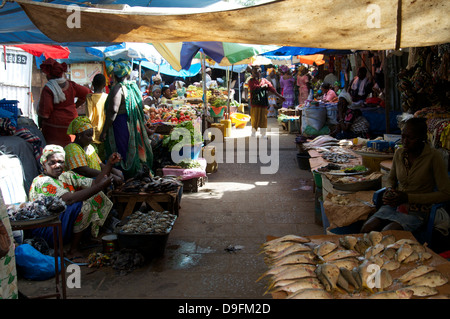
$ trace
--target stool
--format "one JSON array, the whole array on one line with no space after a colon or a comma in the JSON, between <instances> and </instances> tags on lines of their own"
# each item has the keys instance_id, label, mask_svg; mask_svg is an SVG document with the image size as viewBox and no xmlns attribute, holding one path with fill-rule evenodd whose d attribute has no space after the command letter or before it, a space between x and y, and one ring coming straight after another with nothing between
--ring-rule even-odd
<instances>
[{"instance_id":1,"label":"stool","mask_svg":"<svg viewBox=\"0 0 450 319\"><path fill-rule=\"evenodd\" d=\"M182 187L178 187L177 190L171 192L165 193L130 193L115 191L110 192L110 196L114 204L117 205L117 208L120 218L123 219L133 213L135 209L136 203L141 205L144 203L148 204L153 210L161 212L167 210L172 214L178 215L179 211L179 202L180 204L179 196L181 188ZM165 209L159 204L167 203L168 207Z\"/></svg>"},{"instance_id":2,"label":"stool","mask_svg":"<svg viewBox=\"0 0 450 319\"><path fill-rule=\"evenodd\" d=\"M53 218L53 219L43 222L36 221L36 223L29 223L21 225L15 224L14 226L14 222L11 222L11 227L13 231L18 230L22 230L39 228L48 227L53 227L54 256L55 260L55 278L56 292L53 294L44 295L33 297L33 299L48 298L56 297L58 299L66 299L66 285L65 272L64 257L63 246L62 227L60 219L57 217ZM61 272L59 272L58 267L58 254L60 257L60 262ZM60 282L59 276L61 276L61 283ZM61 292L59 285L61 284Z\"/></svg>"}]
</instances>

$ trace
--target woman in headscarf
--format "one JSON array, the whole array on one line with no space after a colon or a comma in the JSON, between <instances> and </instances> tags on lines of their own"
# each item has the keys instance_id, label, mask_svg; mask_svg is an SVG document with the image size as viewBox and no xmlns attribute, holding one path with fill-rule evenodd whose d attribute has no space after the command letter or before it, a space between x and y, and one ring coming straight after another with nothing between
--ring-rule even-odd
<instances>
[{"instance_id":1,"label":"woman in headscarf","mask_svg":"<svg viewBox=\"0 0 450 319\"><path fill-rule=\"evenodd\" d=\"M71 142L71 138L66 133L68 127L72 120L78 116L77 108L81 106L86 101L86 95L91 92L89 88L78 84L65 78L65 73L67 69L66 63L59 63L52 58L48 58L42 63L40 67L43 73L46 74L48 81L42 91L38 108L38 123L47 144L55 144L63 147ZM75 104L75 98L77 98L77 102Z\"/></svg>"},{"instance_id":2,"label":"woman in headscarf","mask_svg":"<svg viewBox=\"0 0 450 319\"><path fill-rule=\"evenodd\" d=\"M393 159L392 166L386 182L387 188L382 197L383 204L376 213L371 216L363 225L361 232L367 233L371 231L402 230L413 232L421 227L426 220L432 205L450 200L450 184L445 163L441 154L438 150L430 146L427 140L427 129L426 118L410 118L406 123L402 131L402 147L396 150Z\"/></svg>"},{"instance_id":3,"label":"woman in headscarf","mask_svg":"<svg viewBox=\"0 0 450 319\"><path fill-rule=\"evenodd\" d=\"M291 73L291 71L286 65L282 65L280 68L282 75L280 78L280 86L282 90L282 94L285 99L285 100L282 105L283 108L292 108L294 105L295 92L294 91L294 85L295 81Z\"/></svg>"},{"instance_id":4,"label":"woman in headscarf","mask_svg":"<svg viewBox=\"0 0 450 319\"><path fill-rule=\"evenodd\" d=\"M93 142L94 129L88 117L84 116L79 116L70 123L67 134L75 135L75 139L73 143L71 143L64 147L64 150L66 154L65 159L65 168L68 170L72 170L80 175L87 177L96 178L101 172L101 170L106 166L101 161L94 147L91 143ZM123 181L123 174L119 169L111 168L111 175L114 180L115 184L120 185Z\"/></svg>"},{"instance_id":5,"label":"woman in headscarf","mask_svg":"<svg viewBox=\"0 0 450 319\"><path fill-rule=\"evenodd\" d=\"M91 227L91 235L96 238L99 232L99 228L103 225L113 205L111 201L101 190L110 185L112 181L110 174L112 167L120 160L120 156L116 153L111 156L100 174L94 179L83 177L72 171L64 171L65 155L64 149L60 146L56 145L47 145L44 149L40 161L43 167L43 173L34 179L30 188L29 198L32 202L42 196L58 196L66 203L66 210L59 215L62 225L63 243L72 242L67 257L72 258L79 256L79 244L81 240L83 231ZM41 237L45 239L49 245L52 245L53 231L53 227L37 228L32 231L34 236Z\"/></svg>"},{"instance_id":6,"label":"woman in headscarf","mask_svg":"<svg viewBox=\"0 0 450 319\"><path fill-rule=\"evenodd\" d=\"M125 179L131 178L145 165L152 170L153 160L153 155L152 150L145 126L145 121L143 109L143 103L141 93L135 81L127 81L128 77L131 71L131 67L129 62L124 60L113 61L106 58L105 62L108 72L113 73L116 83L112 88L105 104L106 119L101 136L101 140L105 141L105 152L107 157L115 152L121 154L120 169L123 171Z\"/></svg>"},{"instance_id":7,"label":"woman in headscarf","mask_svg":"<svg viewBox=\"0 0 450 319\"><path fill-rule=\"evenodd\" d=\"M299 92L298 99L299 105L304 105L305 102L308 97L309 91L309 79L308 70L305 66L301 65L299 69L297 76L297 81L296 83L298 87Z\"/></svg>"}]
</instances>

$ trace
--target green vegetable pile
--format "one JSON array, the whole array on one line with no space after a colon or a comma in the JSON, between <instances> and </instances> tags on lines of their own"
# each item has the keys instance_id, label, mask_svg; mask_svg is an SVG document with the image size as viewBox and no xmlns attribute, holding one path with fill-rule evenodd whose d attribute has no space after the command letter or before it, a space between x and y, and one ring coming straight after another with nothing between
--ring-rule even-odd
<instances>
[{"instance_id":1,"label":"green vegetable pile","mask_svg":"<svg viewBox=\"0 0 450 319\"><path fill-rule=\"evenodd\" d=\"M368 169L365 166L361 165L356 165L356 166L349 168L345 169L344 172L346 173L363 172L364 172Z\"/></svg>"},{"instance_id":2,"label":"green vegetable pile","mask_svg":"<svg viewBox=\"0 0 450 319\"><path fill-rule=\"evenodd\" d=\"M192 122L193 121L185 121L175 126L171 134L166 136L163 140L162 145L168 148L171 152L173 150L178 151L184 146L186 146L179 142L183 141L183 136L181 135L176 139L174 134L178 129L182 128L187 129L190 133L190 145L193 146L196 144L203 142L203 138L200 132L196 131Z\"/></svg>"},{"instance_id":3,"label":"green vegetable pile","mask_svg":"<svg viewBox=\"0 0 450 319\"><path fill-rule=\"evenodd\" d=\"M200 168L201 168L201 163L196 160L193 160L189 161L182 161L179 163L178 164L179 166L185 169Z\"/></svg>"}]
</instances>

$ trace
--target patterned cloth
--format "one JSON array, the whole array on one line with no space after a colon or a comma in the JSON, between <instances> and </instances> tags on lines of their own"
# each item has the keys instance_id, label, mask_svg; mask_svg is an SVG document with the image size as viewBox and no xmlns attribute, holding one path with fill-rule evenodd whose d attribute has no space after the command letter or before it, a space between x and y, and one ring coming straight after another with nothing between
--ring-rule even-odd
<instances>
[{"instance_id":1,"label":"patterned cloth","mask_svg":"<svg viewBox=\"0 0 450 319\"><path fill-rule=\"evenodd\" d=\"M43 151L41 139L37 136L31 133L31 131L26 128L19 128L18 130L17 128L15 135L22 138L27 142L31 144L33 148L33 153L37 161L39 162Z\"/></svg>"},{"instance_id":2,"label":"patterned cloth","mask_svg":"<svg viewBox=\"0 0 450 319\"><path fill-rule=\"evenodd\" d=\"M57 179L46 175L39 175L34 179L30 188L29 197L30 201L36 200L40 194L47 196L61 196L69 192L74 193L75 191L92 187L93 179L81 176L72 171L68 171L62 173ZM83 202L80 214L78 216L74 224L73 231L75 234L87 229L90 224L93 237L97 237L99 232L99 228L103 225L113 205L111 201L103 192L99 192Z\"/></svg>"},{"instance_id":3,"label":"patterned cloth","mask_svg":"<svg viewBox=\"0 0 450 319\"><path fill-rule=\"evenodd\" d=\"M11 136L15 134L16 129L9 118L0 118L0 135L3 136Z\"/></svg>"},{"instance_id":4,"label":"patterned cloth","mask_svg":"<svg viewBox=\"0 0 450 319\"><path fill-rule=\"evenodd\" d=\"M145 127L145 121L143 109L143 105L141 93L135 81L124 81L118 83L122 88L127 113L118 115L109 129L106 136L105 147L106 157L108 157L113 153L118 151L122 158L120 165L126 179L133 177L141 168L144 163L151 169L153 165L153 155L150 143ZM126 122L124 126L120 122L123 116ZM110 96L108 96L108 100L105 105L109 107L111 103L109 103ZM124 148L125 155L119 150ZM129 136L126 139L122 136Z\"/></svg>"},{"instance_id":5,"label":"patterned cloth","mask_svg":"<svg viewBox=\"0 0 450 319\"><path fill-rule=\"evenodd\" d=\"M117 77L122 78L126 76L131 73L131 65L128 61L121 59L114 61L110 58L106 58L105 61L105 65L108 72L110 74L114 73Z\"/></svg>"},{"instance_id":6,"label":"patterned cloth","mask_svg":"<svg viewBox=\"0 0 450 319\"><path fill-rule=\"evenodd\" d=\"M47 161L48 157L56 153L59 153L65 155L65 152L62 146L50 144L44 148L40 159L41 164L44 165Z\"/></svg>"},{"instance_id":7,"label":"patterned cloth","mask_svg":"<svg viewBox=\"0 0 450 319\"><path fill-rule=\"evenodd\" d=\"M88 146L86 152L78 143L72 143L67 145L64 149L66 153L65 160L65 166L67 170L72 170L80 167L87 166L92 169L101 170L101 166L100 165L101 161L93 145Z\"/></svg>"},{"instance_id":8,"label":"patterned cloth","mask_svg":"<svg viewBox=\"0 0 450 319\"><path fill-rule=\"evenodd\" d=\"M15 258L15 249L14 240L11 228L9 219L4 202L3 197L0 189L0 220L4 225L9 235L10 240L11 244L8 253L4 257L0 258L0 299L17 299L18 295L17 274Z\"/></svg>"},{"instance_id":9,"label":"patterned cloth","mask_svg":"<svg viewBox=\"0 0 450 319\"><path fill-rule=\"evenodd\" d=\"M67 132L67 134L71 134L73 135L84 132L85 131L89 129L93 128L89 118L85 116L79 116L73 120L69 125Z\"/></svg>"},{"instance_id":10,"label":"patterned cloth","mask_svg":"<svg viewBox=\"0 0 450 319\"><path fill-rule=\"evenodd\" d=\"M282 90L282 94L285 99L285 100L282 105L283 108L288 108L294 106L294 100L295 96L294 87L294 83L295 81L293 77L289 77L288 79L284 79L283 77L284 76L280 77L280 86Z\"/></svg>"}]
</instances>

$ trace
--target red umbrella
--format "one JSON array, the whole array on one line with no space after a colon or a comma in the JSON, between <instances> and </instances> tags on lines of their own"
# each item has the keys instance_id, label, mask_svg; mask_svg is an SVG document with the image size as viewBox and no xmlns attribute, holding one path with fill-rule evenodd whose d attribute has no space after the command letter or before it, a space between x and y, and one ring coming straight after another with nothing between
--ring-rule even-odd
<instances>
[{"instance_id":1,"label":"red umbrella","mask_svg":"<svg viewBox=\"0 0 450 319\"><path fill-rule=\"evenodd\" d=\"M20 45L12 45L18 47L31 54L38 57L44 54L46 58L61 59L66 59L69 57L70 51L67 47L57 45L35 44L24 44Z\"/></svg>"}]
</instances>

